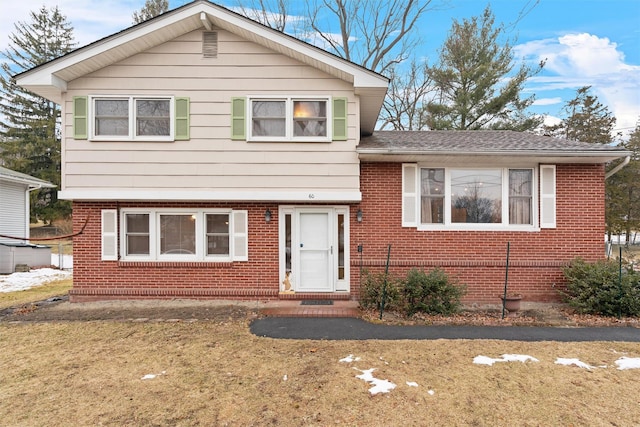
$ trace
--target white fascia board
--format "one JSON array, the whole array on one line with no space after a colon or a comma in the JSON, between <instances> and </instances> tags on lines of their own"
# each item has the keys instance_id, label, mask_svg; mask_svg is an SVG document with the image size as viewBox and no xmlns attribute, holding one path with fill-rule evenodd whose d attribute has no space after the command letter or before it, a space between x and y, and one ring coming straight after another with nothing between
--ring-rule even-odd
<instances>
[{"instance_id":1,"label":"white fascia board","mask_svg":"<svg viewBox=\"0 0 640 427\"><path fill-rule=\"evenodd\" d=\"M101 191L93 189L89 190L66 190L58 192L58 199L93 201L103 200L134 201L245 201L294 202L359 202L363 199L360 191L331 192L327 191L317 191L311 190L307 192L299 191L205 191L186 191L176 190L172 191L116 190Z\"/></svg>"}]
</instances>

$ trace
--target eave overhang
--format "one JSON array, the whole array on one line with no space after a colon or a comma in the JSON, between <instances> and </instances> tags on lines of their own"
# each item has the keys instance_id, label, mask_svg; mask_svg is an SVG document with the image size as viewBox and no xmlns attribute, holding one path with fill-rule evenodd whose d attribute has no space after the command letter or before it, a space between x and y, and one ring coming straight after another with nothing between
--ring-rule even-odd
<instances>
[{"instance_id":1,"label":"eave overhang","mask_svg":"<svg viewBox=\"0 0 640 427\"><path fill-rule=\"evenodd\" d=\"M603 164L632 155L629 151L624 150L590 151L537 150L499 150L467 151L463 152L441 151L374 149L357 149L359 160L366 162L392 162L450 164L477 164L482 163L500 165L507 165L517 163L568 164Z\"/></svg>"}]
</instances>

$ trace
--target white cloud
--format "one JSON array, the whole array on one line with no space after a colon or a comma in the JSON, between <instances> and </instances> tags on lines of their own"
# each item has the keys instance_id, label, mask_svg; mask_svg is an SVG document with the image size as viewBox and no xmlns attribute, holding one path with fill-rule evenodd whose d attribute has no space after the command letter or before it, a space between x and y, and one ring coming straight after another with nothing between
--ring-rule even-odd
<instances>
[{"instance_id":1,"label":"white cloud","mask_svg":"<svg viewBox=\"0 0 640 427\"><path fill-rule=\"evenodd\" d=\"M561 97L554 97L550 98L546 98L536 99L533 104L535 106L540 106L553 105L560 104L563 102Z\"/></svg>"},{"instance_id":2,"label":"white cloud","mask_svg":"<svg viewBox=\"0 0 640 427\"><path fill-rule=\"evenodd\" d=\"M607 38L586 33L568 34L560 37L533 41L516 46L515 50L517 55L533 61L547 60L543 74L530 79L530 89L539 94L546 91L570 89L574 91L583 86L592 86L592 92L617 118L616 128L633 128L640 114L640 66L626 63L624 54L616 43ZM538 102L535 105L551 105ZM563 100L568 102L574 96Z\"/></svg>"}]
</instances>

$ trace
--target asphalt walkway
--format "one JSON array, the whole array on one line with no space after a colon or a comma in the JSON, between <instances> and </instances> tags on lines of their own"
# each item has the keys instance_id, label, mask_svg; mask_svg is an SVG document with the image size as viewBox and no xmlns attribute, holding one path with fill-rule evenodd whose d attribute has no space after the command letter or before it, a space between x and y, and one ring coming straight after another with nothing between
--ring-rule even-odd
<instances>
[{"instance_id":1,"label":"asphalt walkway","mask_svg":"<svg viewBox=\"0 0 640 427\"><path fill-rule=\"evenodd\" d=\"M424 340L447 339L489 339L519 341L548 341L571 342L606 341L640 342L640 329L631 327L574 327L496 326L403 326L372 324L356 318L266 317L253 321L249 328L256 336L284 339L345 340Z\"/></svg>"}]
</instances>

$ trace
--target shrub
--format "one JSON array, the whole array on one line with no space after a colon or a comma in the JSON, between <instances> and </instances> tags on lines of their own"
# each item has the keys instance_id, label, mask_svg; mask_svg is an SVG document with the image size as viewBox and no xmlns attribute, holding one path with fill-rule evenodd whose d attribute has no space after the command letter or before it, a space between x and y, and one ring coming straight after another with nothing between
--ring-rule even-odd
<instances>
[{"instance_id":1,"label":"shrub","mask_svg":"<svg viewBox=\"0 0 640 427\"><path fill-rule=\"evenodd\" d=\"M363 270L361 275L362 279L362 285L360 289L360 306L366 309L372 308L380 309L382 298L382 293L385 277L385 273L371 273L367 270ZM400 294L399 290L400 282L398 278L392 274L388 274L386 278L387 282L385 304L385 308L391 310L396 310L400 308Z\"/></svg>"},{"instance_id":2,"label":"shrub","mask_svg":"<svg viewBox=\"0 0 640 427\"><path fill-rule=\"evenodd\" d=\"M600 261L593 263L588 263L577 257L569 266L564 269L564 275L567 280L567 290L561 293L565 301L579 312L590 314L598 314L608 316L616 316L620 314L626 316L640 316L640 276L631 269L624 268L621 282L619 284L619 263L612 261Z\"/></svg>"},{"instance_id":3,"label":"shrub","mask_svg":"<svg viewBox=\"0 0 640 427\"><path fill-rule=\"evenodd\" d=\"M430 314L443 314L448 315L457 312L460 308L461 304L460 300L466 291L466 286L457 284L457 281L451 279L442 269L437 268L427 273L421 270L413 269L408 272L406 280L403 287L403 293L406 315L411 316L418 312L422 312Z\"/></svg>"}]
</instances>

